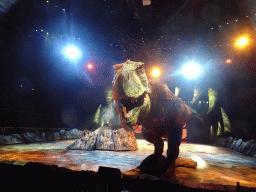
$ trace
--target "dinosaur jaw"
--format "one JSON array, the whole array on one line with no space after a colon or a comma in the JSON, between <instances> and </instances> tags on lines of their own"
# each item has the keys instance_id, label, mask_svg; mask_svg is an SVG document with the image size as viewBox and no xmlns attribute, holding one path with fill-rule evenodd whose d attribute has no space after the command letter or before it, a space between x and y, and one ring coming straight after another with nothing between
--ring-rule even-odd
<instances>
[{"instance_id":1,"label":"dinosaur jaw","mask_svg":"<svg viewBox=\"0 0 256 192\"><path fill-rule=\"evenodd\" d=\"M137 98L125 97L120 97L120 98L115 100L115 106L120 119L121 125L125 127L128 126L130 127L136 125L139 117L142 115L144 116L148 114L150 110L150 105L151 107L150 100L149 96L145 91L141 96Z\"/></svg>"}]
</instances>

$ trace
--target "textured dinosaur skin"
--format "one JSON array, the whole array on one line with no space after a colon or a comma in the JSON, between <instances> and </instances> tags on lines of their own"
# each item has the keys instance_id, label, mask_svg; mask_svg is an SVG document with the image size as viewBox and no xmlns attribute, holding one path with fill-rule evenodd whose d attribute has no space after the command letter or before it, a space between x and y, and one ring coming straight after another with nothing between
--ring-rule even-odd
<instances>
[{"instance_id":1,"label":"textured dinosaur skin","mask_svg":"<svg viewBox=\"0 0 256 192\"><path fill-rule=\"evenodd\" d=\"M143 68L143 63L128 61L125 62L125 63L113 66L115 71L115 77L113 81L112 96L116 110L120 117L120 122L122 126L127 127L125 126L131 127L134 125L139 124L143 126L142 131L143 137L149 142L154 144L154 155L162 155L164 144L162 137L168 137L167 163L165 167L169 167L177 158L179 154L179 148L181 141L182 133L182 129L186 124L192 114L192 110L182 101L170 91L166 84L156 81L149 81Z\"/></svg>"}]
</instances>

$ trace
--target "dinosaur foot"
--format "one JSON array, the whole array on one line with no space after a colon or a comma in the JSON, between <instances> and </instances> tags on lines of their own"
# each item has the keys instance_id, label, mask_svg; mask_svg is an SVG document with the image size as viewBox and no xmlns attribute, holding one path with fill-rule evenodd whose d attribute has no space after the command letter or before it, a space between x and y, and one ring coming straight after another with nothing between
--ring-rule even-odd
<instances>
[{"instance_id":1,"label":"dinosaur foot","mask_svg":"<svg viewBox=\"0 0 256 192\"><path fill-rule=\"evenodd\" d=\"M157 176L160 176L165 173L166 169L167 158L166 157L162 155L152 154L145 158L142 162L138 167L138 169L140 169L141 174L145 174Z\"/></svg>"}]
</instances>

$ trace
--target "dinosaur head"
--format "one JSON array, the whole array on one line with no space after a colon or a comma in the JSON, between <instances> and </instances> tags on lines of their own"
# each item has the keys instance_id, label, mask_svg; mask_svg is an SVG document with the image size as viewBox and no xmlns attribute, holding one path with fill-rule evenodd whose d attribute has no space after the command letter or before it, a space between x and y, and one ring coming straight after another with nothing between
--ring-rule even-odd
<instances>
[{"instance_id":1,"label":"dinosaur head","mask_svg":"<svg viewBox=\"0 0 256 192\"><path fill-rule=\"evenodd\" d=\"M125 127L128 126L130 127L136 124L140 116L145 116L149 113L151 105L150 99L148 94L151 92L146 74L144 68L142 67L143 63L139 62L135 62L128 60L124 63L113 66L115 72L115 76L113 81L112 92L112 100L114 100L115 109L119 115L120 119L121 125Z\"/></svg>"}]
</instances>

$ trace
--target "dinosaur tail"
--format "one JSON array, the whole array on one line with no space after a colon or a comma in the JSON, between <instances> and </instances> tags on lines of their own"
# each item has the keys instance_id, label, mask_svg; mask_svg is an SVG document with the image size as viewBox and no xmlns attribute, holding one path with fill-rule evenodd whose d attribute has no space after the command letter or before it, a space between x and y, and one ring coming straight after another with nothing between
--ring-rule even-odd
<instances>
[{"instance_id":1,"label":"dinosaur tail","mask_svg":"<svg viewBox=\"0 0 256 192\"><path fill-rule=\"evenodd\" d=\"M204 121L198 113L193 109L191 109L192 111L191 117L192 116L196 118L202 122L204 122Z\"/></svg>"}]
</instances>

